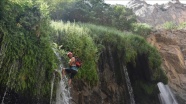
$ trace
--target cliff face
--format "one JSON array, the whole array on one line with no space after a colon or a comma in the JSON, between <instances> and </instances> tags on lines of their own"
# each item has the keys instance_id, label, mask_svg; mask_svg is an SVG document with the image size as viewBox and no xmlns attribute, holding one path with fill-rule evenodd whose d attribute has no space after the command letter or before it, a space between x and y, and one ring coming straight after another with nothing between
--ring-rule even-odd
<instances>
[{"instance_id":1,"label":"cliff face","mask_svg":"<svg viewBox=\"0 0 186 104\"><path fill-rule=\"evenodd\" d=\"M182 23L186 21L186 5L179 2L179 0L169 0L171 1L165 4L157 5L159 4L152 5L148 4L144 1L140 0L132 0L128 3L127 7L132 8L137 17L138 22L145 23L146 23L152 26L158 26L165 23L166 22L172 22L178 24Z\"/></svg>"},{"instance_id":2,"label":"cliff face","mask_svg":"<svg viewBox=\"0 0 186 104\"><path fill-rule=\"evenodd\" d=\"M163 67L166 74L168 76L169 82L170 87L172 88L175 93L175 94L179 96L178 99L179 100L181 101L181 99L186 101L186 31L182 30L169 31L161 30L163 31L157 30L159 31L154 32L147 38L148 42L155 46L159 51L162 57L163 61L162 67Z\"/></svg>"},{"instance_id":3,"label":"cliff face","mask_svg":"<svg viewBox=\"0 0 186 104\"><path fill-rule=\"evenodd\" d=\"M116 61L114 60L120 60L116 53L115 52L110 50L110 48L106 48L106 49L101 55L98 64L99 81L98 85L92 88L91 86L84 82L86 82L87 81L79 80L73 80L72 85L71 95L73 99L72 102L72 104L130 104L129 95L128 88L127 90L126 82L124 74L124 71L122 66L123 64Z\"/></svg>"},{"instance_id":4,"label":"cliff face","mask_svg":"<svg viewBox=\"0 0 186 104\"><path fill-rule=\"evenodd\" d=\"M152 34L147 38L148 42L155 46L159 51L163 59L163 63L162 66L169 80L169 84L174 91L177 96L178 94L178 100L182 101L186 100L186 31L184 30L167 31L165 30L159 30L152 32ZM145 0L132 0L128 3L127 7L132 8L137 17L138 22L145 23L146 23L154 27L158 27L166 22L172 22L178 24L185 22L186 22L186 6L185 4L181 4L179 0L169 0L171 1L165 4L159 5L158 4L152 5L146 3Z\"/></svg>"}]
</instances>

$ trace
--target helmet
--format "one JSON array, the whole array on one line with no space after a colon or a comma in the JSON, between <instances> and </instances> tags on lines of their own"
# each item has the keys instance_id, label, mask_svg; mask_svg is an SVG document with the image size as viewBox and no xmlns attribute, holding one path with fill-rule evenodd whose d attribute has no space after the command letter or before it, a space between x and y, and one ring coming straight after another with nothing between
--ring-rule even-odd
<instances>
[{"instance_id":1,"label":"helmet","mask_svg":"<svg viewBox=\"0 0 186 104\"><path fill-rule=\"evenodd\" d=\"M68 52L67 54L69 57L70 53L72 56L72 52Z\"/></svg>"}]
</instances>

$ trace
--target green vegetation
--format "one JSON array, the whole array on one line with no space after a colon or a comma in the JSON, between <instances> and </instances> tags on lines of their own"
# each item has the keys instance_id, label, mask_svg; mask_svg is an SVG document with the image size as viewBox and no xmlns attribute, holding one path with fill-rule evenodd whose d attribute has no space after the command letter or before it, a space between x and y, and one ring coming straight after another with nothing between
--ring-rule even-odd
<instances>
[{"instance_id":1,"label":"green vegetation","mask_svg":"<svg viewBox=\"0 0 186 104\"><path fill-rule=\"evenodd\" d=\"M178 29L182 29L186 28L186 22L182 22L184 23L179 24L177 28Z\"/></svg>"},{"instance_id":2,"label":"green vegetation","mask_svg":"<svg viewBox=\"0 0 186 104\"><path fill-rule=\"evenodd\" d=\"M167 22L163 24L164 29L170 30L175 29L176 29L176 25L172 22Z\"/></svg>"},{"instance_id":3,"label":"green vegetation","mask_svg":"<svg viewBox=\"0 0 186 104\"><path fill-rule=\"evenodd\" d=\"M167 22L163 24L163 28L169 30L174 30L172 29L177 30L178 30L186 28L186 22L181 23L177 25L175 23L171 22Z\"/></svg>"},{"instance_id":4,"label":"green vegetation","mask_svg":"<svg viewBox=\"0 0 186 104\"><path fill-rule=\"evenodd\" d=\"M150 34L150 33L152 29L152 27L145 23L133 23L132 26L132 32L134 32L134 33L139 35L145 37Z\"/></svg>"},{"instance_id":5,"label":"green vegetation","mask_svg":"<svg viewBox=\"0 0 186 104\"><path fill-rule=\"evenodd\" d=\"M49 39L49 29L50 31L49 24L49 20L47 14L43 11L47 8L42 7L43 4L38 3L29 1L30 2L13 1L15 2L7 1L3 1L4 4L1 7L2 13L1 11L0 28L0 46L1 50L0 59L0 85L6 85L10 89L20 93L24 93L24 94L28 93L28 97L32 97L37 96L41 98L49 97L50 87L50 82L52 74L52 70L57 67L56 62L56 57L51 48ZM0 92L3 93L5 92Z\"/></svg>"}]
</instances>

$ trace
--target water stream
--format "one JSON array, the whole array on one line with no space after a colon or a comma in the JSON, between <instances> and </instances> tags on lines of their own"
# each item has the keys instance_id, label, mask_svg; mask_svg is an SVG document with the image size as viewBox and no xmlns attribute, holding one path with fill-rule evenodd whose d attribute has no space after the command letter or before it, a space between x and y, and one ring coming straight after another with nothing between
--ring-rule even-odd
<instances>
[{"instance_id":1,"label":"water stream","mask_svg":"<svg viewBox=\"0 0 186 104\"><path fill-rule=\"evenodd\" d=\"M178 104L177 99L176 101L175 97L172 92L168 85L165 85L161 82L160 81L157 85L159 89L160 92L159 97L158 95L161 104Z\"/></svg>"},{"instance_id":2,"label":"water stream","mask_svg":"<svg viewBox=\"0 0 186 104\"><path fill-rule=\"evenodd\" d=\"M56 94L56 103L54 104L70 104L70 100L72 99L70 95L70 87L67 86L68 82L68 80L66 77L62 79L61 80L58 85L57 87Z\"/></svg>"},{"instance_id":3,"label":"water stream","mask_svg":"<svg viewBox=\"0 0 186 104\"><path fill-rule=\"evenodd\" d=\"M130 100L130 104L135 104L134 96L133 91L130 80L128 74L128 72L126 66L123 66L125 76L127 87L129 92Z\"/></svg>"},{"instance_id":4,"label":"water stream","mask_svg":"<svg viewBox=\"0 0 186 104\"><path fill-rule=\"evenodd\" d=\"M52 104L52 102L53 90L55 78L55 73L53 73L53 77L51 83L51 93L50 100L50 104Z\"/></svg>"},{"instance_id":5,"label":"water stream","mask_svg":"<svg viewBox=\"0 0 186 104\"><path fill-rule=\"evenodd\" d=\"M133 91L130 80L128 74L126 66L123 66L124 71L125 75L126 82L129 93L130 97L130 104L135 104L134 96ZM112 69L114 69L114 65L113 58L110 47L109 48L109 54L111 66ZM115 78L115 74L113 70L114 76Z\"/></svg>"},{"instance_id":6,"label":"water stream","mask_svg":"<svg viewBox=\"0 0 186 104\"><path fill-rule=\"evenodd\" d=\"M55 73L54 73L51 85L51 93L50 104L70 104L70 100L72 99L70 95L70 87L68 87L68 78L65 76L66 77L62 78L62 73L61 73L63 66L63 65L64 64L60 64L58 68L58 70L57 68ZM54 83L56 75L54 74L59 74L60 76L60 80L57 85L56 94L56 98L54 103L52 103L52 99L53 91ZM56 54L57 57L60 62L61 63L63 62L61 62L61 58L59 54L60 53L57 53L55 49L53 49L55 54Z\"/></svg>"},{"instance_id":7,"label":"water stream","mask_svg":"<svg viewBox=\"0 0 186 104\"><path fill-rule=\"evenodd\" d=\"M112 54L110 46L108 49L110 60L111 68L114 69L115 68L113 60L114 60ZM113 69L113 74L115 79L115 73Z\"/></svg>"}]
</instances>

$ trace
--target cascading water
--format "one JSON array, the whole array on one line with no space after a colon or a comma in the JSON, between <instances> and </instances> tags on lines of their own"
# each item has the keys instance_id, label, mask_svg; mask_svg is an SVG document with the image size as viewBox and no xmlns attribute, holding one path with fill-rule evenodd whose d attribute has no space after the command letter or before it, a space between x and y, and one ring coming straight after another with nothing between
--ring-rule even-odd
<instances>
[{"instance_id":1,"label":"cascading water","mask_svg":"<svg viewBox=\"0 0 186 104\"><path fill-rule=\"evenodd\" d=\"M113 68L114 70L114 65L113 58L110 47L107 49L109 49L108 53L109 52L110 61L112 70ZM115 72L113 70L114 75L113 73L114 77L115 77Z\"/></svg>"},{"instance_id":2,"label":"cascading water","mask_svg":"<svg viewBox=\"0 0 186 104\"><path fill-rule=\"evenodd\" d=\"M53 103L52 102L53 87L54 82L55 78L53 78L51 85L51 95L50 104L71 104L70 103L71 98L70 93L70 87L68 87L68 80L66 76L63 78L62 79L61 69L63 68L63 64L60 64L57 70L55 71L58 73L59 73L61 79L60 80L58 84L57 83L56 96L56 101ZM62 63L61 60L59 53L57 53L55 49L53 49L55 54L56 54L57 57L60 62ZM56 74L55 72L53 77L55 77L55 73Z\"/></svg>"},{"instance_id":3,"label":"cascading water","mask_svg":"<svg viewBox=\"0 0 186 104\"><path fill-rule=\"evenodd\" d=\"M70 96L70 88L67 87L68 81L69 80L65 77L62 79L61 80L58 85L57 87L56 94L56 103L54 104L70 104L71 97Z\"/></svg>"},{"instance_id":4,"label":"cascading water","mask_svg":"<svg viewBox=\"0 0 186 104\"><path fill-rule=\"evenodd\" d=\"M134 96L133 91L130 80L128 74L126 66L123 66L125 76L126 82L128 89L130 97L130 104L135 104Z\"/></svg>"},{"instance_id":5,"label":"cascading water","mask_svg":"<svg viewBox=\"0 0 186 104\"><path fill-rule=\"evenodd\" d=\"M52 104L52 102L53 90L55 78L55 73L53 73L53 77L51 83L51 93L50 100L50 104Z\"/></svg>"},{"instance_id":6,"label":"cascading water","mask_svg":"<svg viewBox=\"0 0 186 104\"><path fill-rule=\"evenodd\" d=\"M133 96L133 91L130 81L127 70L127 69L124 65L123 70L124 68L125 77L128 89L130 97L130 104L135 104L134 95ZM113 58L110 47L109 46L109 50L110 62L112 66L111 65L112 69L114 69L114 65ZM114 76L115 78L115 74L114 72Z\"/></svg>"},{"instance_id":7,"label":"cascading water","mask_svg":"<svg viewBox=\"0 0 186 104\"><path fill-rule=\"evenodd\" d=\"M160 81L157 85L160 91L159 98L161 104L178 104L178 103L173 94L171 90L168 85L165 85L161 82Z\"/></svg>"}]
</instances>

